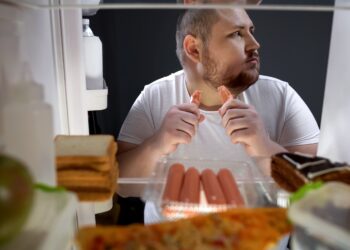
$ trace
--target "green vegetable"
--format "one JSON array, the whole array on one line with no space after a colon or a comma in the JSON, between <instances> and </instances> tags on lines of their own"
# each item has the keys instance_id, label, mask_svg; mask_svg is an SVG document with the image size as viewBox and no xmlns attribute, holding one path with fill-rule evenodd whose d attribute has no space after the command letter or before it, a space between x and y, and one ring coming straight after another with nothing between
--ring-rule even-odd
<instances>
[{"instance_id":1,"label":"green vegetable","mask_svg":"<svg viewBox=\"0 0 350 250\"><path fill-rule=\"evenodd\" d=\"M311 182L305 185L299 189L294 193L291 195L289 199L290 203L291 204L301 199L309 192L313 190L318 189L322 186L323 186L323 182L322 181L318 181L316 182Z\"/></svg>"},{"instance_id":2,"label":"green vegetable","mask_svg":"<svg viewBox=\"0 0 350 250\"><path fill-rule=\"evenodd\" d=\"M33 181L31 176L26 166L17 160L8 156L0 154L0 245L1 245L12 239L21 230L29 215L32 206L34 194Z\"/></svg>"},{"instance_id":3,"label":"green vegetable","mask_svg":"<svg viewBox=\"0 0 350 250\"><path fill-rule=\"evenodd\" d=\"M46 184L41 183L37 183L33 186L37 189L39 189L45 192L64 192L67 190L63 187L56 187L50 186Z\"/></svg>"}]
</instances>

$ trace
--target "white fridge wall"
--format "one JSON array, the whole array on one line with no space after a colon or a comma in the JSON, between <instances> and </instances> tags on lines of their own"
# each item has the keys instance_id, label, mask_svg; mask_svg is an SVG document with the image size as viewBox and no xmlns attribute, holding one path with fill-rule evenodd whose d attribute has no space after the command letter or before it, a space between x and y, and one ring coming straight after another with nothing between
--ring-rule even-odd
<instances>
[{"instance_id":1,"label":"white fridge wall","mask_svg":"<svg viewBox=\"0 0 350 250\"><path fill-rule=\"evenodd\" d=\"M32 71L33 79L44 86L45 96L45 101L51 105L53 110L54 134L88 134L88 122L87 109L85 103L85 77L82 50L82 27L81 20L82 12L78 9L62 10L60 14L58 10L51 10L48 8L32 8L20 7L13 5L1 4L0 15L0 28L10 25L14 27L12 32L2 33L0 51L5 53L0 58L0 66L7 65L5 75L10 85L20 79L21 67L21 62L28 62ZM31 3L43 6L48 6L53 1L58 2L58 0L30 0ZM72 0L67 0L66 3L72 3Z\"/></svg>"},{"instance_id":2,"label":"white fridge wall","mask_svg":"<svg viewBox=\"0 0 350 250\"><path fill-rule=\"evenodd\" d=\"M53 113L54 134L65 133L67 130L67 120L62 118L66 111L60 107L60 103L65 103L65 100L61 101L58 97L58 90L63 83L57 81L55 60L53 46L51 27L51 18L50 11L46 9L36 9L21 7L15 5L5 4L1 4L0 13L0 21L2 26L11 28L5 32L1 31L1 50L0 64L3 70L0 74L7 84L6 85L20 83L22 75L22 63L25 62L30 65L32 76L34 81L44 86L45 101L51 105ZM38 2L47 4L50 0L40 0Z\"/></svg>"},{"instance_id":3,"label":"white fridge wall","mask_svg":"<svg viewBox=\"0 0 350 250\"><path fill-rule=\"evenodd\" d=\"M62 9L60 13L60 29L56 28L54 34L57 35L56 41L57 45L62 41L62 49L61 54L57 51L57 56L62 56L63 62L63 68L65 83L64 89L66 94L67 116L69 128L69 134L88 134L88 117L86 105L86 98L85 96L86 88L84 66L83 60L82 21L82 9ZM78 208L77 217L79 226L95 224L95 212L94 203L88 202L80 202ZM79 3L79 0L61 0L61 4L70 4Z\"/></svg>"},{"instance_id":4,"label":"white fridge wall","mask_svg":"<svg viewBox=\"0 0 350 250\"><path fill-rule=\"evenodd\" d=\"M83 56L82 13L82 9L61 9L61 25L63 49L64 73L66 85L65 84L67 99L67 108L68 114L69 134L89 134L88 121L88 115L86 105L86 87L84 65ZM61 0L61 4L78 4L80 0Z\"/></svg>"},{"instance_id":5,"label":"white fridge wall","mask_svg":"<svg viewBox=\"0 0 350 250\"><path fill-rule=\"evenodd\" d=\"M321 124L321 134L318 154L322 156L327 157L335 161L345 161L350 162L350 131L349 127L350 121L350 100L349 96L350 90L350 65L349 61L350 55L350 11L340 10L334 11L332 32L326 84L323 108ZM350 0L336 0L336 5L346 5L350 6Z\"/></svg>"},{"instance_id":6,"label":"white fridge wall","mask_svg":"<svg viewBox=\"0 0 350 250\"><path fill-rule=\"evenodd\" d=\"M56 134L64 132L63 129L66 125L63 122L61 111L59 103L58 94L59 82L57 82L55 71L55 60L53 52L50 11L45 9L36 9L21 7L9 4L1 4L0 17L1 27L7 27L7 31L2 28L1 33L1 42L0 49L1 55L0 60L2 80L6 81L7 85L20 83L22 79L23 66L23 62L27 62L30 66L32 75L34 81L44 86L45 101L52 106L53 114L54 133ZM40 3L48 3L49 0L40 0Z\"/></svg>"},{"instance_id":7,"label":"white fridge wall","mask_svg":"<svg viewBox=\"0 0 350 250\"><path fill-rule=\"evenodd\" d=\"M81 9L57 10L51 10L48 8L30 8L7 5L0 4L0 27L6 27L10 24L15 27L13 31L9 31L1 34L0 53L0 66L5 65L11 65L5 73L7 79L12 81L11 85L18 77L21 62L28 62L32 71L33 79L44 86L45 95L45 99L52 107L53 111L54 131L54 135L59 134L88 134L88 122L87 109L85 103L85 77L82 50L82 13ZM80 203L78 207L78 225L95 224L93 203ZM30 0L31 3L43 6L48 6L50 2L59 0ZM20 23L18 32L16 30L16 22ZM67 0L66 3L73 3L73 0ZM19 36L12 35L18 33Z\"/></svg>"},{"instance_id":8,"label":"white fridge wall","mask_svg":"<svg viewBox=\"0 0 350 250\"><path fill-rule=\"evenodd\" d=\"M53 112L54 130L54 134L62 133L63 124L61 123L58 94L58 88L60 83L56 81L55 66L55 62L52 37L51 32L51 19L49 10L41 9L25 9L21 18L22 22L21 35L21 49L22 61L29 62L31 67L34 80L44 86L45 101L51 105ZM38 3L47 4L50 0L39 0Z\"/></svg>"}]
</instances>

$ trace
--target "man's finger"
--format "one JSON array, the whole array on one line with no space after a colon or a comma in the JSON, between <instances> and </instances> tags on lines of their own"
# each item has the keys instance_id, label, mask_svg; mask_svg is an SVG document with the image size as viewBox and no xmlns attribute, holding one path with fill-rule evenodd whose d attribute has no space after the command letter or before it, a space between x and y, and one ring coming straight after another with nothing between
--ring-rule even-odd
<instances>
[{"instance_id":1,"label":"man's finger","mask_svg":"<svg viewBox=\"0 0 350 250\"><path fill-rule=\"evenodd\" d=\"M222 107L218 110L220 115L223 117L227 111L227 110L232 109L249 109L250 107L250 106L241 101L237 99L231 99L222 105Z\"/></svg>"}]
</instances>

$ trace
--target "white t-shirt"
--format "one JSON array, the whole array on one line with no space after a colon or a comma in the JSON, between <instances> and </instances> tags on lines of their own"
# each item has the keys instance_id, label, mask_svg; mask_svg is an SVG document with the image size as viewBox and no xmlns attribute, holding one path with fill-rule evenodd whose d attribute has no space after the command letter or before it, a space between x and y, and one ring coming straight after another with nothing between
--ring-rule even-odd
<instances>
[{"instance_id":1,"label":"white t-shirt","mask_svg":"<svg viewBox=\"0 0 350 250\"><path fill-rule=\"evenodd\" d=\"M319 129L317 124L311 112L302 99L288 83L271 77L260 75L259 80L236 98L255 107L256 111L260 116L271 139L282 146L291 146L318 143ZM186 86L184 72L179 71L175 73L160 79L146 86L136 100L129 112L124 122L119 135L118 140L135 144L139 144L154 134L161 126L164 116L173 105L181 104L190 102L190 97ZM181 144L172 155L173 158L205 159L236 160L244 160L248 158L243 147L239 144L232 144L221 123L221 118L217 111L211 111L199 110L205 117L204 121L200 123L196 134L190 144ZM145 223L151 223L158 220L153 205L147 203L145 210Z\"/></svg>"}]
</instances>

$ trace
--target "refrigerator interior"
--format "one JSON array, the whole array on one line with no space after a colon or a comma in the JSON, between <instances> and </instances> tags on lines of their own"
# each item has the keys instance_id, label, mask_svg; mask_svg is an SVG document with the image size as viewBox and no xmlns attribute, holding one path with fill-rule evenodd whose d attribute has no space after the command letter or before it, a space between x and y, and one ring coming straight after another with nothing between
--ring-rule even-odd
<instances>
[{"instance_id":1,"label":"refrigerator interior","mask_svg":"<svg viewBox=\"0 0 350 250\"><path fill-rule=\"evenodd\" d=\"M88 119L88 111L92 109L88 107L89 95L86 90L82 42L82 10L79 6L79 0L30 0L28 5L19 5L14 2L0 2L0 87L5 89L4 80L9 84L13 84L19 80L23 62L28 62L31 67L33 78L44 86L45 94L45 101L51 105L53 109L54 133L53 137L58 134L89 134ZM348 150L350 146L350 135L347 130L350 122L350 100L347 95L350 91L350 63L348 59L350 54L350 0L335 0L335 6L343 6L334 10L333 17L325 85L321 122L321 133L318 154L336 161L350 161ZM79 204L78 213L78 219L79 225L91 224L95 223L94 213L97 208L92 204ZM56 8L49 5L77 4L71 8ZM107 98L107 93L103 92L103 99ZM313 82L314 87L318 88L317 83ZM104 205L110 208L110 203Z\"/></svg>"}]
</instances>

